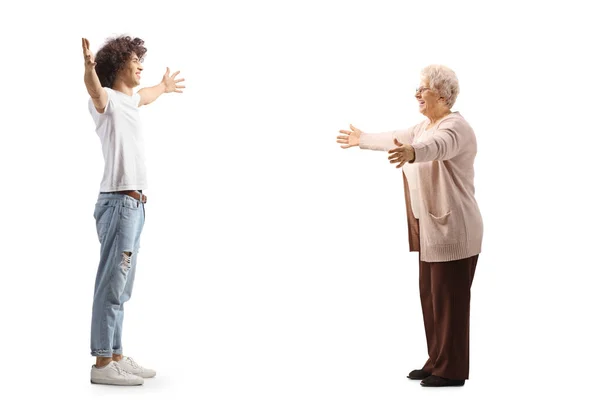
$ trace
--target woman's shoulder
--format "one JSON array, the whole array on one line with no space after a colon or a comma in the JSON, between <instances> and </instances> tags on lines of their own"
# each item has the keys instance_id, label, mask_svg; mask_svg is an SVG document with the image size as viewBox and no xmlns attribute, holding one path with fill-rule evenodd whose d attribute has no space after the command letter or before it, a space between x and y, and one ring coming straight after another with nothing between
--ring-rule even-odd
<instances>
[{"instance_id":1,"label":"woman's shoulder","mask_svg":"<svg viewBox=\"0 0 600 400\"><path fill-rule=\"evenodd\" d=\"M464 117L458 112L453 112L441 121L438 126L438 129L459 129L464 130L464 129L473 131L470 125Z\"/></svg>"}]
</instances>

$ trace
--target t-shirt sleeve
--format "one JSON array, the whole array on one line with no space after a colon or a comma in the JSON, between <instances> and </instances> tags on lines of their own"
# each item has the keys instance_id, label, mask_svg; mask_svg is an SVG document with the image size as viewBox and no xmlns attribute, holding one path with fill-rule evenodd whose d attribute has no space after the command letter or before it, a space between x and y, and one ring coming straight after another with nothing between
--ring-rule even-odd
<instances>
[{"instance_id":1,"label":"t-shirt sleeve","mask_svg":"<svg viewBox=\"0 0 600 400\"><path fill-rule=\"evenodd\" d=\"M137 106L135 107L140 107L141 95L140 97L139 91L132 96L134 103Z\"/></svg>"},{"instance_id":2,"label":"t-shirt sleeve","mask_svg":"<svg viewBox=\"0 0 600 400\"><path fill-rule=\"evenodd\" d=\"M94 119L95 120L102 115L110 114L114 106L113 95L114 97L114 91L109 88L103 88L107 94L107 103L103 113L99 113L96 109L91 98L88 101L88 107L91 114Z\"/></svg>"}]
</instances>

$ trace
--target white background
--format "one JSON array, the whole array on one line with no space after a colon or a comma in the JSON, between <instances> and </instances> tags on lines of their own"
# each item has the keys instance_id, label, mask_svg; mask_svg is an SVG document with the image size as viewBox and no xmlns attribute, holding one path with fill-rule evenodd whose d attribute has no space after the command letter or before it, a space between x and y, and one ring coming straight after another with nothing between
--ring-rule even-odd
<instances>
[{"instance_id":1,"label":"white background","mask_svg":"<svg viewBox=\"0 0 600 400\"><path fill-rule=\"evenodd\" d=\"M592 398L597 378L598 342L598 174L598 108L597 19L590 2L338 1L253 1L197 2L20 2L2 6L0 161L1 180L0 397L85 399L108 395L116 398L173 399L417 399L424 398L499 399L570 393L576 399ZM426 350L419 299L417 255L408 251L401 172L389 165L385 153L339 149L334 137L351 123L369 133L406 127L421 121L414 95L421 68L431 63L443 63L456 70L462 89L455 107L472 125L477 135L476 192L485 223L484 244L472 290L471 378L463 388L425 389L404 376L425 362ZM168 65L186 79L186 93L165 95L142 111L146 140L149 180L147 214L133 297L126 307L124 339L126 353L159 373L140 388L117 388L89 384L89 334L93 287L99 251L92 213L104 167L101 150L87 106L80 37L87 37L96 52L107 37L123 33L142 37L148 48L141 86L157 85Z\"/></svg>"}]
</instances>

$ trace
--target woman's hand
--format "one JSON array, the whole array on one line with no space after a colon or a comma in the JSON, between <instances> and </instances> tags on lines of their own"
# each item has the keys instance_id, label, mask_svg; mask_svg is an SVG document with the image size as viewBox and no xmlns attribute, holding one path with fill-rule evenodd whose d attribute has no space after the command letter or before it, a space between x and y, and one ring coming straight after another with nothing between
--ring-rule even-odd
<instances>
[{"instance_id":1,"label":"woman's hand","mask_svg":"<svg viewBox=\"0 0 600 400\"><path fill-rule=\"evenodd\" d=\"M415 154L414 149L411 145L407 144L402 144L396 139L394 139L394 144L398 146L398 147L389 151L390 156L388 158L391 164L398 163L400 164L395 167L400 168L407 162L411 162L415 160Z\"/></svg>"},{"instance_id":2,"label":"woman's hand","mask_svg":"<svg viewBox=\"0 0 600 400\"><path fill-rule=\"evenodd\" d=\"M337 143L341 143L341 148L345 149L359 145L360 136L363 132L355 127L350 123L350 131L346 130L342 130L338 131L344 135L337 136Z\"/></svg>"}]
</instances>

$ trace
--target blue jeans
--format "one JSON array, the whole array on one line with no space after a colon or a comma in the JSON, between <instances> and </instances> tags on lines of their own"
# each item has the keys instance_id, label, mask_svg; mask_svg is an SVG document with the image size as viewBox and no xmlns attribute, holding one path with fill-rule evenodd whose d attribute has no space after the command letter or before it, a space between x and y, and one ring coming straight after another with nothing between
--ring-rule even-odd
<instances>
[{"instance_id":1,"label":"blue jeans","mask_svg":"<svg viewBox=\"0 0 600 400\"><path fill-rule=\"evenodd\" d=\"M143 203L129 196L121 194L106 194L100 193L95 207L94 216L99 240L101 244L100 259L95 284L91 330L91 355L102 357L110 357L114 354L122 355L122 345L121 340L124 311L123 304L131 298L141 233L145 220L145 211Z\"/></svg>"}]
</instances>

